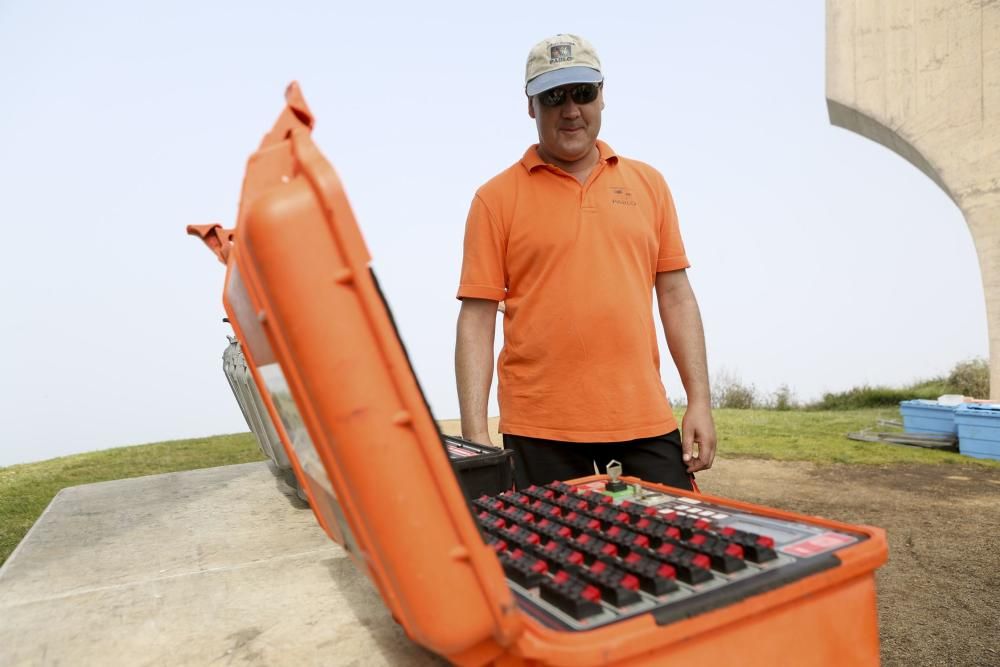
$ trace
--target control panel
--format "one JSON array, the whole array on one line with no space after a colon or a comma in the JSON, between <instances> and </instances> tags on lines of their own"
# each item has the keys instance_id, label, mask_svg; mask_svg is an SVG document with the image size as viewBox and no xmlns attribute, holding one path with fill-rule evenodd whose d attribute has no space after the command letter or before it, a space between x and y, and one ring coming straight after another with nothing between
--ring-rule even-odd
<instances>
[{"instance_id":1,"label":"control panel","mask_svg":"<svg viewBox=\"0 0 1000 667\"><path fill-rule=\"evenodd\" d=\"M837 565L836 551L866 539L864 535L830 530L826 527L762 516L692 497L667 493L664 488L622 481L613 461L608 479L575 484L559 482L474 499L474 511L487 543L495 550L522 609L549 626L577 630L590 629L645 613L652 613L658 623L665 624L732 603Z\"/></svg>"}]
</instances>

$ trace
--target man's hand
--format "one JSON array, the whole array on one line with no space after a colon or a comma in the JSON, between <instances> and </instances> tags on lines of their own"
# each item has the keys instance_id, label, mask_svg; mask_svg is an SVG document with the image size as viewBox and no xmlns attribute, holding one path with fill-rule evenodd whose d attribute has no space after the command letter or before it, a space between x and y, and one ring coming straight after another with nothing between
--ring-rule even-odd
<instances>
[{"instance_id":1,"label":"man's hand","mask_svg":"<svg viewBox=\"0 0 1000 667\"><path fill-rule=\"evenodd\" d=\"M686 391L688 404L682 423L682 444L683 458L689 473L709 469L713 464L716 446L716 434L710 407L710 391L703 329L699 309L685 270L656 273L655 285L658 307L669 349Z\"/></svg>"},{"instance_id":2,"label":"man's hand","mask_svg":"<svg viewBox=\"0 0 1000 667\"><path fill-rule=\"evenodd\" d=\"M682 445L683 459L687 466L687 472L691 473L711 468L714 460L717 441L713 418L709 406L688 406L682 421ZM697 451L694 450L697 443Z\"/></svg>"}]
</instances>

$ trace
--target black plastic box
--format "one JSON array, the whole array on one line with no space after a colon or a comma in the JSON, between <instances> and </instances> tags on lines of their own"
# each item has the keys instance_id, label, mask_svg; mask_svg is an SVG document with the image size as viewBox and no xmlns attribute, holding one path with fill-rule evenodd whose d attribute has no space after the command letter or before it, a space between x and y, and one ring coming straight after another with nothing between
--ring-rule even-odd
<instances>
[{"instance_id":1,"label":"black plastic box","mask_svg":"<svg viewBox=\"0 0 1000 667\"><path fill-rule=\"evenodd\" d=\"M470 500L485 495L496 495L513 487L511 451L482 445L451 436L444 436L443 440L451 462L465 494Z\"/></svg>"}]
</instances>

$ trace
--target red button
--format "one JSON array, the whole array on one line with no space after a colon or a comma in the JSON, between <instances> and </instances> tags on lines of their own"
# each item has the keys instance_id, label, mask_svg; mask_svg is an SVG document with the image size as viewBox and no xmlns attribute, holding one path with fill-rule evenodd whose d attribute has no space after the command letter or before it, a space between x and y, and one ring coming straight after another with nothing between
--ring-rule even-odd
<instances>
[{"instance_id":1,"label":"red button","mask_svg":"<svg viewBox=\"0 0 1000 667\"><path fill-rule=\"evenodd\" d=\"M757 544L763 547L768 548L773 548L774 544L773 538L766 536L759 536L756 541Z\"/></svg>"},{"instance_id":2,"label":"red button","mask_svg":"<svg viewBox=\"0 0 1000 667\"><path fill-rule=\"evenodd\" d=\"M548 571L548 566L546 562L541 560L538 560L532 565L531 570L537 573L544 573Z\"/></svg>"},{"instance_id":3,"label":"red button","mask_svg":"<svg viewBox=\"0 0 1000 667\"><path fill-rule=\"evenodd\" d=\"M631 552L625 559L626 562L631 563L635 563L641 560L641 555L635 552Z\"/></svg>"},{"instance_id":4,"label":"red button","mask_svg":"<svg viewBox=\"0 0 1000 667\"><path fill-rule=\"evenodd\" d=\"M637 577L631 574L627 574L620 580L620 587L635 591L639 589L639 581Z\"/></svg>"},{"instance_id":5,"label":"red button","mask_svg":"<svg viewBox=\"0 0 1000 667\"><path fill-rule=\"evenodd\" d=\"M663 543L656 551L661 554L669 554L673 552L675 548L673 544L667 543Z\"/></svg>"},{"instance_id":6,"label":"red button","mask_svg":"<svg viewBox=\"0 0 1000 667\"><path fill-rule=\"evenodd\" d=\"M583 554L575 551L571 552L567 559L571 564L575 565L579 565L583 563L584 559Z\"/></svg>"},{"instance_id":7,"label":"red button","mask_svg":"<svg viewBox=\"0 0 1000 667\"><path fill-rule=\"evenodd\" d=\"M732 536L737 531L733 528L731 527L728 527L721 529L720 533L724 536Z\"/></svg>"},{"instance_id":8,"label":"red button","mask_svg":"<svg viewBox=\"0 0 1000 667\"><path fill-rule=\"evenodd\" d=\"M617 554L617 547L613 544L608 543L601 550L601 552L607 555L611 555L613 556Z\"/></svg>"},{"instance_id":9,"label":"red button","mask_svg":"<svg viewBox=\"0 0 1000 667\"><path fill-rule=\"evenodd\" d=\"M557 534L562 537L569 537L572 533L571 529L567 526L563 526L558 529Z\"/></svg>"},{"instance_id":10,"label":"red button","mask_svg":"<svg viewBox=\"0 0 1000 667\"><path fill-rule=\"evenodd\" d=\"M555 574L554 579L555 583L563 583L569 579L569 574L561 570Z\"/></svg>"},{"instance_id":11,"label":"red button","mask_svg":"<svg viewBox=\"0 0 1000 667\"><path fill-rule=\"evenodd\" d=\"M595 561L590 567L590 571L595 574L598 574L606 569L606 564L602 561Z\"/></svg>"},{"instance_id":12,"label":"red button","mask_svg":"<svg viewBox=\"0 0 1000 667\"><path fill-rule=\"evenodd\" d=\"M676 578L676 572L674 567L668 564L662 564L657 571L657 576L672 579Z\"/></svg>"},{"instance_id":13,"label":"red button","mask_svg":"<svg viewBox=\"0 0 1000 667\"><path fill-rule=\"evenodd\" d=\"M707 538L704 534L696 534L691 537L690 540L691 543L697 545L701 545L705 543Z\"/></svg>"},{"instance_id":14,"label":"red button","mask_svg":"<svg viewBox=\"0 0 1000 667\"><path fill-rule=\"evenodd\" d=\"M734 557L742 559L744 556L744 551L741 545L735 544L730 544L725 550L726 554Z\"/></svg>"},{"instance_id":15,"label":"red button","mask_svg":"<svg viewBox=\"0 0 1000 667\"><path fill-rule=\"evenodd\" d=\"M704 519L699 519L694 523L694 527L700 529L707 529L711 524L710 522Z\"/></svg>"},{"instance_id":16,"label":"red button","mask_svg":"<svg viewBox=\"0 0 1000 667\"><path fill-rule=\"evenodd\" d=\"M636 526L639 528L647 528L651 523L648 519L644 518L642 518L637 522Z\"/></svg>"},{"instance_id":17,"label":"red button","mask_svg":"<svg viewBox=\"0 0 1000 667\"><path fill-rule=\"evenodd\" d=\"M635 538L634 543L635 545L641 547L649 547L649 542L648 538L644 535L639 535Z\"/></svg>"},{"instance_id":18,"label":"red button","mask_svg":"<svg viewBox=\"0 0 1000 667\"><path fill-rule=\"evenodd\" d=\"M597 602L600 598L600 593L599 589L591 585L589 585L582 591L581 596L588 601Z\"/></svg>"},{"instance_id":19,"label":"red button","mask_svg":"<svg viewBox=\"0 0 1000 667\"><path fill-rule=\"evenodd\" d=\"M707 555L703 554L699 554L692 559L692 564L698 567L705 569L709 569L711 563L710 559Z\"/></svg>"}]
</instances>

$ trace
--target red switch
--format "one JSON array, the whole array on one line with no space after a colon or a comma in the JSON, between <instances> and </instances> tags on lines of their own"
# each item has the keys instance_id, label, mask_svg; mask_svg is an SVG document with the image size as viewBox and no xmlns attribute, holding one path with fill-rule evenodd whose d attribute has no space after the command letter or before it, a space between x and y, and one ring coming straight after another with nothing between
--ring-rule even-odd
<instances>
[{"instance_id":1,"label":"red switch","mask_svg":"<svg viewBox=\"0 0 1000 667\"><path fill-rule=\"evenodd\" d=\"M587 585L581 593L581 597L589 601L594 602L599 602L601 595L599 589L592 585Z\"/></svg>"}]
</instances>

